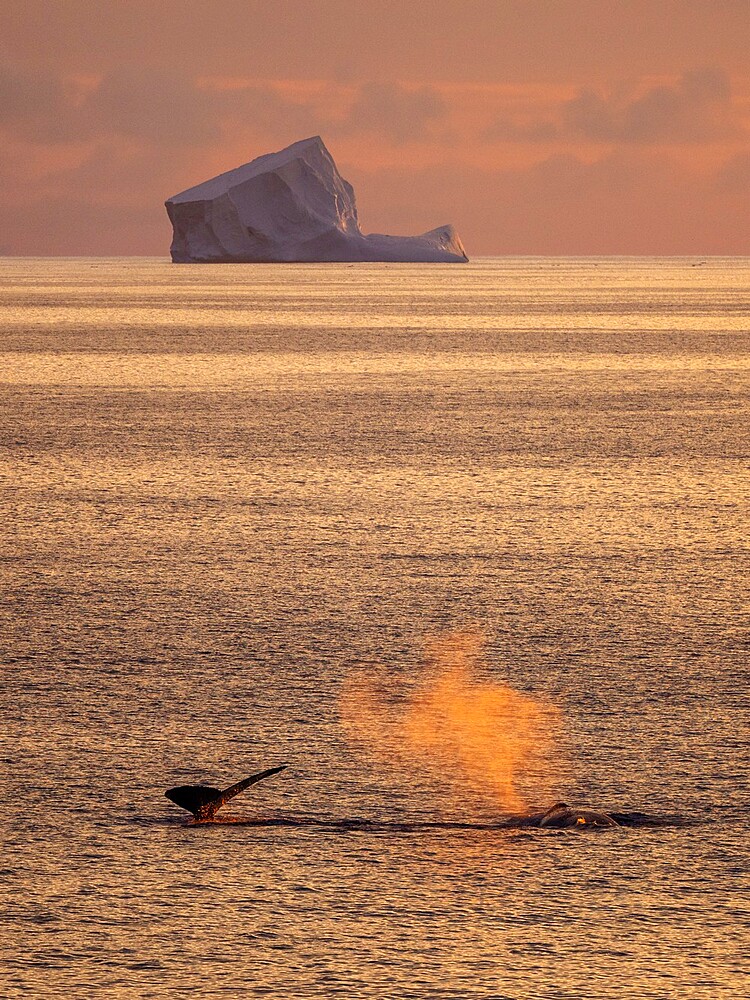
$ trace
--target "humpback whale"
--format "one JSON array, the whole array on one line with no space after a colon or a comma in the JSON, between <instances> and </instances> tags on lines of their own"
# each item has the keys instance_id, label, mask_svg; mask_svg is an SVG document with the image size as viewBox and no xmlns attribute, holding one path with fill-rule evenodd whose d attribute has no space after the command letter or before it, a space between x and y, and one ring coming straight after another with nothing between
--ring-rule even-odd
<instances>
[{"instance_id":1,"label":"humpback whale","mask_svg":"<svg viewBox=\"0 0 750 1000\"><path fill-rule=\"evenodd\" d=\"M525 826L542 828L561 829L584 826L595 827L617 827L621 825L614 816L607 813L586 809L573 808L564 802L558 802L544 812L515 818L519 826Z\"/></svg>"},{"instance_id":2,"label":"humpback whale","mask_svg":"<svg viewBox=\"0 0 750 1000\"><path fill-rule=\"evenodd\" d=\"M281 765L252 775L234 784L223 790L204 785L185 785L172 788L165 792L165 796L177 805L193 814L194 818L199 821L212 819L216 812L230 799L234 797L252 785L284 770L288 765Z\"/></svg>"}]
</instances>

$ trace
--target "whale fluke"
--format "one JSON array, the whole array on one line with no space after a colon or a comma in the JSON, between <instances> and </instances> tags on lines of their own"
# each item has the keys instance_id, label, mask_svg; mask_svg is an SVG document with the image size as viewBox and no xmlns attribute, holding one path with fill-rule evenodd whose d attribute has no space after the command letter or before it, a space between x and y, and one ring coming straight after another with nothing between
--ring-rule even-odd
<instances>
[{"instance_id":1,"label":"whale fluke","mask_svg":"<svg viewBox=\"0 0 750 1000\"><path fill-rule=\"evenodd\" d=\"M177 805L193 814L196 820L204 820L211 819L215 814L226 802L254 784L280 772L288 766L282 765L252 775L234 784L223 790L203 785L185 785L172 788L165 792L165 796Z\"/></svg>"}]
</instances>

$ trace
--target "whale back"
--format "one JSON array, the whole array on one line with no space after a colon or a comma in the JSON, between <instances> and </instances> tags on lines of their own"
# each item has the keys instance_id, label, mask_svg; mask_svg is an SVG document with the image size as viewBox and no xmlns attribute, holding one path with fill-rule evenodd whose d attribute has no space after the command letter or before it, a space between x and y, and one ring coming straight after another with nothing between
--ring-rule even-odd
<instances>
[{"instance_id":1,"label":"whale back","mask_svg":"<svg viewBox=\"0 0 750 1000\"><path fill-rule=\"evenodd\" d=\"M554 828L563 827L569 825L571 810L567 803L563 802L558 802L541 815L538 822L539 827L550 827Z\"/></svg>"},{"instance_id":2,"label":"whale back","mask_svg":"<svg viewBox=\"0 0 750 1000\"><path fill-rule=\"evenodd\" d=\"M540 817L538 826L542 827L562 829L580 826L605 827L615 827L619 826L618 822L609 815L605 813L592 810L572 808L565 803L559 801Z\"/></svg>"}]
</instances>

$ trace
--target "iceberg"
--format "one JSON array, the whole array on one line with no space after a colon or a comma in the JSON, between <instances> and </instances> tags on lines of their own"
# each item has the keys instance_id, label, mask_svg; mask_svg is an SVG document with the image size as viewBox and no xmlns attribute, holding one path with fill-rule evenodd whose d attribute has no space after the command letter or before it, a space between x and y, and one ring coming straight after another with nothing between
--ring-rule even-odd
<instances>
[{"instance_id":1,"label":"iceberg","mask_svg":"<svg viewBox=\"0 0 750 1000\"><path fill-rule=\"evenodd\" d=\"M293 144L279 152L267 154L171 197L165 204L173 228L172 261L178 263L263 262L465 262L469 259L453 226L445 225L418 236L404 237L361 233L353 188L340 174L321 138L317 136Z\"/></svg>"}]
</instances>

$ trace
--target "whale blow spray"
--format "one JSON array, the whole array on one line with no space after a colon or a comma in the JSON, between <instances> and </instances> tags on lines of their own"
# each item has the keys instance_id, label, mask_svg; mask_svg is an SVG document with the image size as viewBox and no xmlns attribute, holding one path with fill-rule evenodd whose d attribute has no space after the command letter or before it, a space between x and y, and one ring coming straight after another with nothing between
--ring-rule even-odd
<instances>
[{"instance_id":1,"label":"whale blow spray","mask_svg":"<svg viewBox=\"0 0 750 1000\"><path fill-rule=\"evenodd\" d=\"M382 761L400 770L418 764L421 772L443 784L468 785L493 804L507 810L524 809L530 797L545 799L561 778L565 766L555 752L562 713L546 699L519 692L503 681L487 678L483 659L484 637L480 630L464 630L441 634L428 643L415 685L405 692L393 673L385 670L352 673L341 687L340 718L350 740L365 746Z\"/></svg>"}]
</instances>

